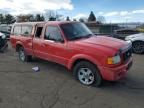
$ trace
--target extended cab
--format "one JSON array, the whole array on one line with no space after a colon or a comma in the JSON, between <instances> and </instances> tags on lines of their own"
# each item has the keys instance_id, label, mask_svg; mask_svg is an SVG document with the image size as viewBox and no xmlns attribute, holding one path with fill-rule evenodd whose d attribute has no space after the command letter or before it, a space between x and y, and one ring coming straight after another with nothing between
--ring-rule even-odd
<instances>
[{"instance_id":1,"label":"extended cab","mask_svg":"<svg viewBox=\"0 0 144 108\"><path fill-rule=\"evenodd\" d=\"M131 51L132 47L131 43L116 39L110 37L98 36L94 35L83 23L77 22L64 22L56 21L54 22L34 22L18 23L14 24L11 33L10 40L13 47L15 48L19 55L19 59L24 62L24 61L28 61L32 59L33 56L36 57L61 64L68 68L70 70L72 70L75 76L82 84L87 85L92 85L99 86L103 80L115 81L120 79L125 76L127 72L130 68L132 64L132 53Z\"/></svg>"}]
</instances>

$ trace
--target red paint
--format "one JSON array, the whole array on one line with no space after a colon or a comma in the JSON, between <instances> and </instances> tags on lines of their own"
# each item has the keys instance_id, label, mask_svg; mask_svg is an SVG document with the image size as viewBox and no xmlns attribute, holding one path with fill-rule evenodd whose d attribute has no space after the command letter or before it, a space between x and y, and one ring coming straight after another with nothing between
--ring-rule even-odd
<instances>
[{"instance_id":1,"label":"red paint","mask_svg":"<svg viewBox=\"0 0 144 108\"><path fill-rule=\"evenodd\" d=\"M77 60L82 59L87 60L91 62L97 66L103 78L103 79L112 81L117 80L121 78L127 73L127 69L126 69L129 63L133 61L131 57L127 62L121 61L121 63L116 65L107 65L107 59L108 57L112 57L116 54L118 53L119 49L124 48L122 47L128 46L128 43L120 40L108 37L100 36L96 36L84 39L80 39L72 41L67 40L65 35L64 34L64 33L60 27L61 24L70 23L74 23L72 22L47 22L45 23L41 23L44 25L43 30L41 36L41 38L35 38L35 30L37 26L37 24L42 24L40 23L24 23L25 25L28 24L33 26L33 30L30 36L25 37L23 36L17 36L13 35L13 30L12 28L12 33L10 39L12 45L15 49L17 45L19 45L23 46L27 54L30 55L38 57L42 59L43 59L61 64L68 68L70 70L72 69L73 65ZM60 29L61 34L64 40L64 43L48 41L44 39L45 30L48 25L53 25L59 27ZM123 60L123 53L121 53L121 57ZM18 25L23 25L23 23L22 23Z\"/></svg>"}]
</instances>

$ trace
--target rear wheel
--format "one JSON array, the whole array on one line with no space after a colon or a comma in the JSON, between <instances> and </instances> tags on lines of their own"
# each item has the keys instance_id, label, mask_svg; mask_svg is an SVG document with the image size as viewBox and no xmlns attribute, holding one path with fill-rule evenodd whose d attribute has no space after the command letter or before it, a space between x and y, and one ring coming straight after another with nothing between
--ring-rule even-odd
<instances>
[{"instance_id":1,"label":"rear wheel","mask_svg":"<svg viewBox=\"0 0 144 108\"><path fill-rule=\"evenodd\" d=\"M24 62L28 62L32 60L32 56L27 55L25 52L24 48L23 47L19 47L18 52L20 61Z\"/></svg>"},{"instance_id":2,"label":"rear wheel","mask_svg":"<svg viewBox=\"0 0 144 108\"><path fill-rule=\"evenodd\" d=\"M99 71L95 65L89 62L85 61L80 61L82 62L77 63L73 70L74 72L74 74L77 80L78 80L83 84L88 86L92 85L96 86L100 86L102 82L102 78L99 72Z\"/></svg>"},{"instance_id":3,"label":"rear wheel","mask_svg":"<svg viewBox=\"0 0 144 108\"><path fill-rule=\"evenodd\" d=\"M133 52L139 54L140 54L144 53L144 42L140 41L135 42L133 43L133 47L131 48L133 48Z\"/></svg>"}]
</instances>

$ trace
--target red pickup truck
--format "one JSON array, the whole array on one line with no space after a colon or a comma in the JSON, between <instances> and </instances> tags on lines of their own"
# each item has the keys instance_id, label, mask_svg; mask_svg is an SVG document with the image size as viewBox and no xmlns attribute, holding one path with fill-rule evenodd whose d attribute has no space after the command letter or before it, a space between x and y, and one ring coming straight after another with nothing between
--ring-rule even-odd
<instances>
[{"instance_id":1,"label":"red pickup truck","mask_svg":"<svg viewBox=\"0 0 144 108\"><path fill-rule=\"evenodd\" d=\"M102 81L104 80L115 81L120 79L125 76L127 72L130 68L132 65L132 54L131 50L132 46L131 43L109 37L101 36L97 36L92 33L85 25L85 24L78 22L67 22L55 21L53 22L34 22L18 23L14 24L11 33L10 40L13 47L15 48L19 55L19 59L24 62L26 61L30 61L33 57L37 57L46 60L58 63L65 66L66 67L74 73L76 79L80 81L82 84L87 85L92 85L97 86L101 85Z\"/></svg>"}]
</instances>

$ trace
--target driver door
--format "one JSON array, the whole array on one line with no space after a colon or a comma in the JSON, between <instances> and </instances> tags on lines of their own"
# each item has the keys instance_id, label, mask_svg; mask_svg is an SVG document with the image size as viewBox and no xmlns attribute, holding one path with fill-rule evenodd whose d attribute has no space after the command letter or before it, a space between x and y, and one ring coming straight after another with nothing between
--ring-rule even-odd
<instances>
[{"instance_id":1,"label":"driver door","mask_svg":"<svg viewBox=\"0 0 144 108\"><path fill-rule=\"evenodd\" d=\"M43 44L44 51L43 49L44 53L47 55L47 59L48 57L51 61L61 64L66 65L66 64L68 60L66 57L67 54L66 45L62 36L60 30L56 24L56 26L52 25L48 25L46 28L44 38L44 44L43 42L44 46Z\"/></svg>"}]
</instances>

